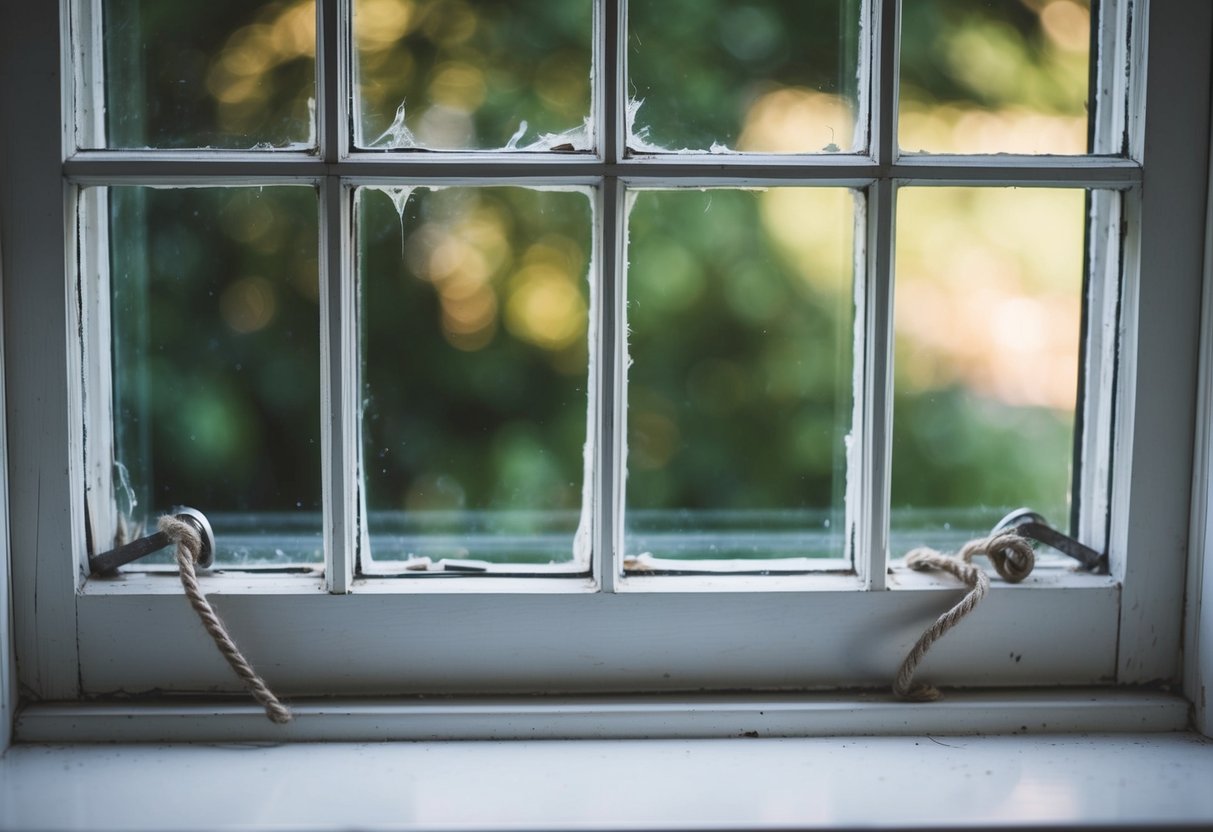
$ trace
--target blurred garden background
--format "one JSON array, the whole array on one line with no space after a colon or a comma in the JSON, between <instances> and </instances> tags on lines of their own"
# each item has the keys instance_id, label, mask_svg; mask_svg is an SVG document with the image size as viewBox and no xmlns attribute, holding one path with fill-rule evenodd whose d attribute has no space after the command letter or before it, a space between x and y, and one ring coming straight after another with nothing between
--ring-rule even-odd
<instances>
[{"instance_id":1,"label":"blurred garden background","mask_svg":"<svg viewBox=\"0 0 1213 832\"><path fill-rule=\"evenodd\" d=\"M371 539L378 559L458 557L531 562L568 561L585 550L594 220L590 193L576 190L384 186L353 193L360 317L363 476ZM841 557L852 415L854 317L863 195L840 188L781 187L764 189L642 190L631 195L627 235L628 410L627 553L674 557ZM216 188L108 188L118 511L139 520L184 502L215 516L223 563L321 561L319 208L317 192L307 184ZM1027 504L1068 526L1079 365L1086 194L1072 189L901 188L897 208L893 481L894 552L983 532L1008 509ZM354 0L354 141L360 148L428 151L507 148L565 153L592 149L591 86L592 12L590 0ZM635 152L862 153L862 16L856 0L633 0L628 31L629 144ZM108 147L308 149L315 145L315 10L312 2L103 0ZM1081 153L1087 148L1090 7L1074 0L904 0L899 138L904 152ZM275 532L274 546L258 545L258 532Z\"/></svg>"}]
</instances>

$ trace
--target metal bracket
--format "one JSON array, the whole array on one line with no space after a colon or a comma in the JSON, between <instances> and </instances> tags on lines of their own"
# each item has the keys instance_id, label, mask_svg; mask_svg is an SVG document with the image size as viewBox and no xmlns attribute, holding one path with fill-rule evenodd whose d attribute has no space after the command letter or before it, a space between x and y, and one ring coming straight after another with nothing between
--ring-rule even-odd
<instances>
[{"instance_id":1,"label":"metal bracket","mask_svg":"<svg viewBox=\"0 0 1213 832\"><path fill-rule=\"evenodd\" d=\"M1008 514L993 529L993 534L1013 529L1022 536L1051 547L1079 561L1083 569L1099 574L1106 574L1108 570L1107 555L1098 552L1050 526L1045 518L1039 513L1027 508L1020 508Z\"/></svg>"},{"instance_id":2,"label":"metal bracket","mask_svg":"<svg viewBox=\"0 0 1213 832\"><path fill-rule=\"evenodd\" d=\"M118 567L132 562L167 547L174 542L162 531L133 541L96 556L89 556L89 568L91 574L113 574ZM180 507L173 511L174 516L194 526L201 538L201 550L197 564L204 569L213 563L215 550L214 534L208 520L202 512L188 507Z\"/></svg>"}]
</instances>

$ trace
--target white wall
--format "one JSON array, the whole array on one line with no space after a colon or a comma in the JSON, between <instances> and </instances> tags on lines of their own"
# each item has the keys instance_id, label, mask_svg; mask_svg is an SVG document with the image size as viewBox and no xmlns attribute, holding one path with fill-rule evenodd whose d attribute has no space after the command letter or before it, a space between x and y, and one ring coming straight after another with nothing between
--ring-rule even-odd
<instances>
[{"instance_id":1,"label":"white wall","mask_svg":"<svg viewBox=\"0 0 1213 832\"><path fill-rule=\"evenodd\" d=\"M11 731L16 699L16 684L15 661L12 646L12 615L10 597L11 588L10 575L8 516L7 463L7 435L5 413L4 366L2 314L2 302L0 302L0 755L11 743ZM0 296L2 296L3 276L2 258L0 261Z\"/></svg>"},{"instance_id":2,"label":"white wall","mask_svg":"<svg viewBox=\"0 0 1213 832\"><path fill-rule=\"evenodd\" d=\"M1198 372L1198 405L1193 473L1190 543L1187 584L1184 660L1185 694L1193 704L1194 727L1206 736L1213 736L1213 710L1209 697L1213 695L1213 556L1213 124L1210 124L1208 187L1205 221L1206 231L1204 262L1200 361Z\"/></svg>"}]
</instances>

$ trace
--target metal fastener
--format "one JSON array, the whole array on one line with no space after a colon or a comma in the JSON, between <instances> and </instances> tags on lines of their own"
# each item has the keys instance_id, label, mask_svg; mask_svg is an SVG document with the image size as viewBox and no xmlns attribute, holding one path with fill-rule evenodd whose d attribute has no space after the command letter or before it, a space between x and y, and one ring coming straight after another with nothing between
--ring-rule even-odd
<instances>
[{"instance_id":1,"label":"metal fastener","mask_svg":"<svg viewBox=\"0 0 1213 832\"><path fill-rule=\"evenodd\" d=\"M91 574L111 573L120 566L127 564L167 547L173 542L165 532L160 531L128 543L96 556L89 556L89 566ZM198 532L201 539L201 549L197 565L204 568L208 567L214 562L215 542L213 532L209 522L203 513L195 509L181 506L173 511L174 516L192 525Z\"/></svg>"},{"instance_id":2,"label":"metal fastener","mask_svg":"<svg viewBox=\"0 0 1213 832\"><path fill-rule=\"evenodd\" d=\"M1020 508L1010 513L995 525L992 534L1013 529L1022 536L1051 547L1079 561L1086 570L1099 573L1107 573L1107 557L1082 543L1050 526L1042 515L1028 508Z\"/></svg>"}]
</instances>

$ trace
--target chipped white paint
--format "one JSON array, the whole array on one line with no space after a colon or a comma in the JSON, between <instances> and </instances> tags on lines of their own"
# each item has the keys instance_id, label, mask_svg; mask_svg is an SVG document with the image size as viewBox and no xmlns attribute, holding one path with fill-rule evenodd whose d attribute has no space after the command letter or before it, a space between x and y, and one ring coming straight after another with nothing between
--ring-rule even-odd
<instances>
[{"instance_id":1,"label":"chipped white paint","mask_svg":"<svg viewBox=\"0 0 1213 832\"><path fill-rule=\"evenodd\" d=\"M157 830L234 829L497 830L644 829L659 830L1056 827L1208 828L1213 822L1213 745L1189 734L1135 735L942 737L929 736L673 741L613 741L319 744L307 746L35 746L11 750L0 763L0 828L18 830Z\"/></svg>"},{"instance_id":2,"label":"chipped white paint","mask_svg":"<svg viewBox=\"0 0 1213 832\"><path fill-rule=\"evenodd\" d=\"M124 702L44 705L25 709L15 725L18 742L326 742L377 741L387 736L400 740L641 739L879 735L900 736L928 734L946 736L1006 733L1040 735L1062 732L1162 732L1186 729L1189 703L1177 695L1134 691L1094 691L1090 689L1052 689L1043 691L1004 693L955 692L929 705L897 701L886 691L853 694L694 694L489 698L333 699L297 700L291 705L296 718L288 726L266 722L264 712L252 701L217 704Z\"/></svg>"}]
</instances>

